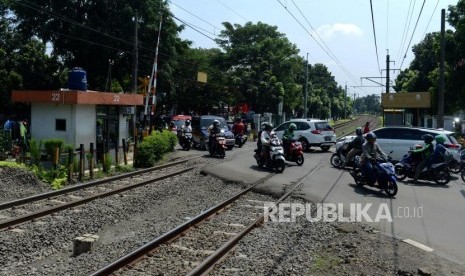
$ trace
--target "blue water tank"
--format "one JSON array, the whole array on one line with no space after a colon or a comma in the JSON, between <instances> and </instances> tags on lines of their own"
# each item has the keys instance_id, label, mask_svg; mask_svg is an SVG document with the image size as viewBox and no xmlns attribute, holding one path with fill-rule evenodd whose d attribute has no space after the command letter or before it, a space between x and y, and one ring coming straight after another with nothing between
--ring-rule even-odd
<instances>
[{"instance_id":1,"label":"blue water tank","mask_svg":"<svg viewBox=\"0 0 465 276\"><path fill-rule=\"evenodd\" d=\"M68 88L71 90L77 90L86 91L87 89L87 82L86 71L82 68L78 67L74 67L69 73L68 78Z\"/></svg>"}]
</instances>

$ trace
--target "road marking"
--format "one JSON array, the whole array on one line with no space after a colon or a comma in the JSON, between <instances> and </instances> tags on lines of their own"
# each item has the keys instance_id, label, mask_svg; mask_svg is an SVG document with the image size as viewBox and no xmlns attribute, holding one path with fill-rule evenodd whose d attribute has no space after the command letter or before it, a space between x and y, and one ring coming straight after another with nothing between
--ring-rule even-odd
<instances>
[{"instance_id":1,"label":"road marking","mask_svg":"<svg viewBox=\"0 0 465 276\"><path fill-rule=\"evenodd\" d=\"M410 239L404 239L403 242L407 243L421 249L425 251L430 252L434 251L434 249L422 244L417 242Z\"/></svg>"}]
</instances>

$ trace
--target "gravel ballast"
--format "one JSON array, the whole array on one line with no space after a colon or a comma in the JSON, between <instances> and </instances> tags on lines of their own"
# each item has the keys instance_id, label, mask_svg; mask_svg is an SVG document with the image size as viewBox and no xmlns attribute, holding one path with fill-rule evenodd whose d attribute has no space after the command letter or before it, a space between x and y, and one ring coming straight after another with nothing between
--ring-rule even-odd
<instances>
[{"instance_id":1,"label":"gravel ballast","mask_svg":"<svg viewBox=\"0 0 465 276\"><path fill-rule=\"evenodd\" d=\"M191 172L114 196L102 199L59 213L55 216L45 217L33 223L27 223L11 231L0 232L0 275L86 275L130 252L185 221L245 188L242 184L226 182L211 176L202 175L199 168ZM212 271L212 275L429 275L465 275L465 270L462 266L416 248L378 232L369 226L358 223L331 223L319 222L311 223L301 217L294 223L283 223L269 222L254 230L241 241L233 253ZM6 177L0 173L0 187L7 196L1 195L0 201L47 191L48 187L30 176ZM92 252L73 257L73 239L86 233L99 235L99 239ZM253 193L250 198L259 201L276 201L273 197ZM150 272L125 271L120 275L146 275ZM163 275L178 275L175 270L166 271ZM15 168L8 175L22 175ZM300 199L291 198L286 201L303 203ZM20 191L15 187L24 187L24 191Z\"/></svg>"}]
</instances>

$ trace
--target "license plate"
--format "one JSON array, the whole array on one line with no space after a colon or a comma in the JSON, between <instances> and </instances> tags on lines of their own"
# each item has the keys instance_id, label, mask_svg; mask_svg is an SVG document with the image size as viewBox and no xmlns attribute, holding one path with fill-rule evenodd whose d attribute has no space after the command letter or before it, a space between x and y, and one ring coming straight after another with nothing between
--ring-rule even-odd
<instances>
[{"instance_id":1,"label":"license plate","mask_svg":"<svg viewBox=\"0 0 465 276\"><path fill-rule=\"evenodd\" d=\"M326 141L331 141L331 137L329 136L325 136L324 139Z\"/></svg>"}]
</instances>

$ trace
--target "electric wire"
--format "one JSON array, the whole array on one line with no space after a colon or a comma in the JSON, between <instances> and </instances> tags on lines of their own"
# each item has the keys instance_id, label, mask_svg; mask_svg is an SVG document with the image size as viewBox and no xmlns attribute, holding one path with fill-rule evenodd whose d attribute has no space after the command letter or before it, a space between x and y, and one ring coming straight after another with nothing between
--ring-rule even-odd
<instances>
[{"instance_id":1,"label":"electric wire","mask_svg":"<svg viewBox=\"0 0 465 276\"><path fill-rule=\"evenodd\" d=\"M422 37L425 38L426 33L431 22L434 15L434 13L435 13L439 3L439 0L437 0L435 7L432 13L427 25L423 34Z\"/></svg>"},{"instance_id":2,"label":"electric wire","mask_svg":"<svg viewBox=\"0 0 465 276\"><path fill-rule=\"evenodd\" d=\"M332 60L336 62L336 63L349 78L351 78L354 83L356 83L357 82L355 77L348 72L348 70L337 60L332 57L332 56L325 47L322 46L320 42L316 39L301 22L295 16L280 0L277 0L279 3L296 21L317 44Z\"/></svg>"},{"instance_id":3,"label":"electric wire","mask_svg":"<svg viewBox=\"0 0 465 276\"><path fill-rule=\"evenodd\" d=\"M399 68L401 69L404 62L411 43L414 35L420 18L425 4L426 0L423 0L423 3L417 19L415 26L410 39L409 43L405 52L404 59L403 57L402 62Z\"/></svg>"},{"instance_id":4,"label":"electric wire","mask_svg":"<svg viewBox=\"0 0 465 276\"><path fill-rule=\"evenodd\" d=\"M191 15L198 19L214 28L214 30L216 29L220 30L221 29L200 17L188 10L182 7L170 0L167 1L171 3L173 3L172 4L186 12ZM196 26L197 28L202 29L200 28ZM216 35L214 32L213 35Z\"/></svg>"},{"instance_id":5,"label":"electric wire","mask_svg":"<svg viewBox=\"0 0 465 276\"><path fill-rule=\"evenodd\" d=\"M374 17L373 9L372 0L370 0L371 15L372 21L372 26L374 38L375 48L376 57L377 59L378 71L380 74L381 76L381 72L379 60L378 49L377 44L376 31Z\"/></svg>"},{"instance_id":6,"label":"electric wire","mask_svg":"<svg viewBox=\"0 0 465 276\"><path fill-rule=\"evenodd\" d=\"M303 13L299 6L292 0L292 2L301 15L310 27L315 34L330 53L333 56L334 60L337 60L337 62L341 63L340 61L330 48L324 41L313 26L309 21L305 15Z\"/></svg>"},{"instance_id":7,"label":"electric wire","mask_svg":"<svg viewBox=\"0 0 465 276\"><path fill-rule=\"evenodd\" d=\"M220 0L216 0L219 2L223 5L228 9L234 13L235 14L242 18L243 20L248 21L247 19L237 12L222 1Z\"/></svg>"},{"instance_id":8,"label":"electric wire","mask_svg":"<svg viewBox=\"0 0 465 276\"><path fill-rule=\"evenodd\" d=\"M409 8L407 12L406 19L404 25L403 33L402 35L401 42L399 46L398 52L396 56L397 57L396 60L399 60L403 50L403 48L405 44L405 40L408 32L407 25L410 26L410 24L408 24L409 20L409 16L411 21L412 0L411 2L410 0L409 7Z\"/></svg>"}]
</instances>

